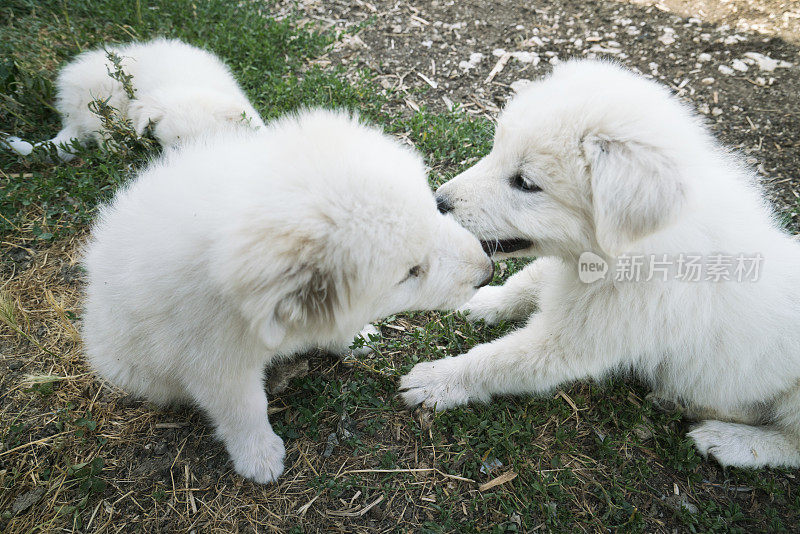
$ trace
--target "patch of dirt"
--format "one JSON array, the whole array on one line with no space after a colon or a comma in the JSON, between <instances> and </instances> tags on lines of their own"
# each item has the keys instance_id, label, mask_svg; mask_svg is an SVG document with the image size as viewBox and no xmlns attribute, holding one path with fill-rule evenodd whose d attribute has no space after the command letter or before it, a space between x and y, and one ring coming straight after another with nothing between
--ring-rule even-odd
<instances>
[{"instance_id":1,"label":"patch of dirt","mask_svg":"<svg viewBox=\"0 0 800 534\"><path fill-rule=\"evenodd\" d=\"M493 118L519 85L547 74L555 63L574 57L608 57L664 83L698 110L722 142L741 153L748 164L758 171L778 212L787 212L791 229L800 230L797 209L800 198L800 112L797 105L800 93L800 4L774 0L677 0L624 2L608 0L598 1L541 0L535 3L515 1L433 0L410 3L387 1L308 0L283 3L278 16L297 12L313 23L347 33L319 62L344 65L353 77L364 67L380 74L376 81L389 98L391 112L408 115L421 106L438 112L458 105L469 113ZM772 68L755 53L784 63ZM513 54L492 77L506 53Z\"/></svg>"},{"instance_id":2,"label":"patch of dirt","mask_svg":"<svg viewBox=\"0 0 800 534\"><path fill-rule=\"evenodd\" d=\"M800 5L797 1L775 0L632 0L636 5L653 6L671 11L686 17L698 17L707 22L715 24L726 24L737 31L752 32L780 37L785 40L797 44L800 40Z\"/></svg>"}]
</instances>

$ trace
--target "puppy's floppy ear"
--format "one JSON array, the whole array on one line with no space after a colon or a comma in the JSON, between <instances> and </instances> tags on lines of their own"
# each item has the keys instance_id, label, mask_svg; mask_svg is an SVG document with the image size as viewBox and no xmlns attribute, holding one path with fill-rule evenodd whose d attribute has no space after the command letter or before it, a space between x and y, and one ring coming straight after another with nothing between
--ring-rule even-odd
<instances>
[{"instance_id":1,"label":"puppy's floppy ear","mask_svg":"<svg viewBox=\"0 0 800 534\"><path fill-rule=\"evenodd\" d=\"M249 219L244 225L233 228L234 232L218 251L216 264L213 271L215 277L265 344L271 347L278 347L288 331L302 329L314 332L325 332L333 328L340 305L349 299L349 286L343 264L334 257L336 251L327 250L323 237L314 239L302 228L295 229L259 227L257 220Z\"/></svg>"},{"instance_id":2,"label":"puppy's floppy ear","mask_svg":"<svg viewBox=\"0 0 800 534\"><path fill-rule=\"evenodd\" d=\"M346 283L330 269L319 264L305 263L299 263L293 267L282 277L287 289L283 294L275 309L275 318L284 325L292 325L313 328L318 328L326 324L331 324L335 319L335 312L340 303L340 290L346 289Z\"/></svg>"},{"instance_id":3,"label":"puppy's floppy ear","mask_svg":"<svg viewBox=\"0 0 800 534\"><path fill-rule=\"evenodd\" d=\"M602 250L610 255L619 254L634 242L660 229L670 223L686 202L685 187L675 165L657 148L632 141L622 141L598 135L589 135L583 141L583 149L590 169L596 239Z\"/></svg>"}]
</instances>

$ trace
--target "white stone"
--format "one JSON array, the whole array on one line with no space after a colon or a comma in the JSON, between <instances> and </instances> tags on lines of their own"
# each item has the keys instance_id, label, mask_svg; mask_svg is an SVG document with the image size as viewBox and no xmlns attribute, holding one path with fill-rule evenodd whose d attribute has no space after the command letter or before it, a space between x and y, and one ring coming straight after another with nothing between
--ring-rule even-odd
<instances>
[{"instance_id":1,"label":"white stone","mask_svg":"<svg viewBox=\"0 0 800 534\"><path fill-rule=\"evenodd\" d=\"M537 54L525 51L512 52L512 57L517 60L523 63L530 63L534 65L538 65L540 61L540 57Z\"/></svg>"},{"instance_id":2,"label":"white stone","mask_svg":"<svg viewBox=\"0 0 800 534\"><path fill-rule=\"evenodd\" d=\"M675 43L676 39L670 34L664 34L658 38L658 41L668 46L674 43Z\"/></svg>"},{"instance_id":3,"label":"white stone","mask_svg":"<svg viewBox=\"0 0 800 534\"><path fill-rule=\"evenodd\" d=\"M736 34L724 38L723 42L724 44L729 45L735 44L742 41L746 41L746 38L740 35Z\"/></svg>"},{"instance_id":4,"label":"white stone","mask_svg":"<svg viewBox=\"0 0 800 534\"><path fill-rule=\"evenodd\" d=\"M540 47L544 46L544 41L540 38L536 36L534 36L530 38L529 37L528 41L531 45L535 45Z\"/></svg>"},{"instance_id":5,"label":"white stone","mask_svg":"<svg viewBox=\"0 0 800 534\"><path fill-rule=\"evenodd\" d=\"M482 61L484 57L484 54L477 52L475 52L470 55L469 61L461 61L458 67L465 71L471 70L471 69L476 67L478 63Z\"/></svg>"},{"instance_id":6,"label":"white stone","mask_svg":"<svg viewBox=\"0 0 800 534\"><path fill-rule=\"evenodd\" d=\"M786 61L773 59L766 55L755 52L748 52L743 55L754 62L758 66L760 70L767 72L772 72L777 68L789 68L793 66L793 64Z\"/></svg>"},{"instance_id":7,"label":"white stone","mask_svg":"<svg viewBox=\"0 0 800 534\"><path fill-rule=\"evenodd\" d=\"M732 75L735 71L730 67L726 65L719 65L718 69L720 73L727 75Z\"/></svg>"},{"instance_id":8,"label":"white stone","mask_svg":"<svg viewBox=\"0 0 800 534\"><path fill-rule=\"evenodd\" d=\"M749 68L745 62L739 59L734 59L732 62L732 68L737 71L742 72L746 72Z\"/></svg>"},{"instance_id":9,"label":"white stone","mask_svg":"<svg viewBox=\"0 0 800 534\"><path fill-rule=\"evenodd\" d=\"M618 48L604 47L598 44L594 44L589 50L591 52L612 55L616 55L620 53L622 49Z\"/></svg>"},{"instance_id":10,"label":"white stone","mask_svg":"<svg viewBox=\"0 0 800 534\"><path fill-rule=\"evenodd\" d=\"M702 53L698 55L697 60L703 62L707 62L712 60L712 58L711 54L706 53Z\"/></svg>"}]
</instances>

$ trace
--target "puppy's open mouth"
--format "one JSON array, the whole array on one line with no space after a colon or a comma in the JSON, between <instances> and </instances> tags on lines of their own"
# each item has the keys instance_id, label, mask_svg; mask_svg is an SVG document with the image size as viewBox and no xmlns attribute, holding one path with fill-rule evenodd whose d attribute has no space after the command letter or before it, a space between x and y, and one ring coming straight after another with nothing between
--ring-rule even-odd
<instances>
[{"instance_id":1,"label":"puppy's open mouth","mask_svg":"<svg viewBox=\"0 0 800 534\"><path fill-rule=\"evenodd\" d=\"M531 247L534 243L532 241L523 239L507 239L505 240L481 241L481 245L483 249L489 256L497 253L509 253Z\"/></svg>"}]
</instances>

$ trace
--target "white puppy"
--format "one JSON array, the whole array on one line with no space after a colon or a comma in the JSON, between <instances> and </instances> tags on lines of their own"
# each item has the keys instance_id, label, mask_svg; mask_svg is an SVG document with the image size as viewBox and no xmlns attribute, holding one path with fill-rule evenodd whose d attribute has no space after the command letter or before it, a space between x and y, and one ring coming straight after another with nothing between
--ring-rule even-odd
<instances>
[{"instance_id":1,"label":"white puppy","mask_svg":"<svg viewBox=\"0 0 800 534\"><path fill-rule=\"evenodd\" d=\"M313 111L279 121L260 133L229 132L169 151L104 208L92 234L85 258L88 280L83 332L88 360L99 375L127 390L159 404L192 401L207 411L241 475L263 483L275 480L283 472L284 445L269 425L263 379L264 367L281 358L315 347L345 348L365 323L403 310L451 308L464 303L492 278L492 263L473 235L437 211L420 156L342 113Z\"/></svg>"},{"instance_id":2,"label":"white puppy","mask_svg":"<svg viewBox=\"0 0 800 534\"><path fill-rule=\"evenodd\" d=\"M76 140L80 143L91 139L100 142L107 136L100 118L88 108L96 100L105 101L130 120L137 134L142 135L150 122L154 125L153 134L163 146L176 146L180 141L235 124L263 128L263 122L250 103L226 65L213 54L177 40L157 39L148 42L138 42L88 51L77 56L60 71L56 84L57 90L56 107L62 118L62 130L50 141L59 147L59 157L67 161L73 156L62 147ZM119 70L109 59L108 52L118 55L122 73L130 76L134 94L131 99L122 82L111 75ZM13 150L26 156L34 147L14 136L5 141Z\"/></svg>"},{"instance_id":3,"label":"white puppy","mask_svg":"<svg viewBox=\"0 0 800 534\"><path fill-rule=\"evenodd\" d=\"M800 466L800 245L778 227L751 174L737 159L719 146L689 109L660 85L609 63L578 61L558 66L552 75L519 93L501 114L492 150L483 160L438 189L437 204L480 238L498 257L541 256L501 287L484 287L465 307L471 318L491 321L529 319L527 325L494 342L475 347L464 355L419 364L401 380L405 402L443 409L504 394L545 393L571 380L603 377L616 370L633 370L652 384L656 395L686 405L688 416L705 420L689 434L701 453L713 455L723 466Z\"/></svg>"}]
</instances>

